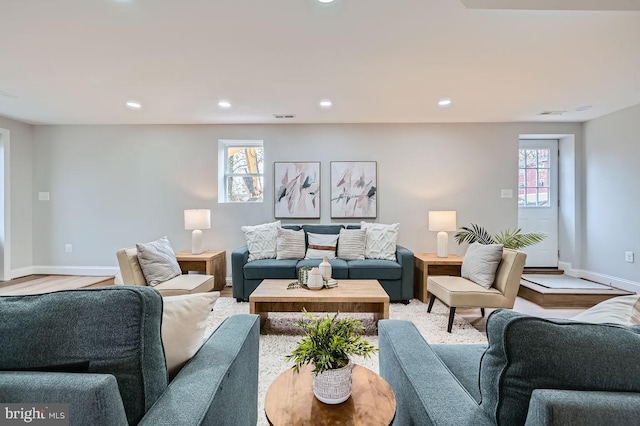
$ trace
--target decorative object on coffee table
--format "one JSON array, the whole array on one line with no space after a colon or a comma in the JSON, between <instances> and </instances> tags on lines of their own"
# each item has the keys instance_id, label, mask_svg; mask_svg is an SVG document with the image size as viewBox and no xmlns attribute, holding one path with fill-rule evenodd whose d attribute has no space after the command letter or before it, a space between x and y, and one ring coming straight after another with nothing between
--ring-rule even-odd
<instances>
[{"instance_id":1,"label":"decorative object on coffee table","mask_svg":"<svg viewBox=\"0 0 640 426\"><path fill-rule=\"evenodd\" d=\"M324 256L322 261L319 266L319 269L322 276L325 281L331 279L332 273L332 267L327 258L327 256Z\"/></svg>"},{"instance_id":2,"label":"decorative object on coffee table","mask_svg":"<svg viewBox=\"0 0 640 426\"><path fill-rule=\"evenodd\" d=\"M330 196L331 204L331 218L377 218L377 163L373 161L332 161L331 166L331 192Z\"/></svg>"},{"instance_id":3,"label":"decorative object on coffee table","mask_svg":"<svg viewBox=\"0 0 640 426\"><path fill-rule=\"evenodd\" d=\"M318 290L323 288L324 281L320 272L319 268L313 267L309 273L307 279L307 287L312 290Z\"/></svg>"},{"instance_id":4,"label":"decorative object on coffee table","mask_svg":"<svg viewBox=\"0 0 640 426\"><path fill-rule=\"evenodd\" d=\"M320 162L274 162L274 184L275 192L274 209L276 218L320 218Z\"/></svg>"},{"instance_id":5,"label":"decorative object on coffee table","mask_svg":"<svg viewBox=\"0 0 640 426\"><path fill-rule=\"evenodd\" d=\"M329 404L339 404L347 400L351 394L352 383L351 376L353 365L348 357L355 355L367 358L378 349L361 337L361 333L364 329L360 321L347 317L338 319L338 314L328 315L322 318L314 316L303 309L306 318L296 324L305 331L305 336L294 350L286 358L294 361L293 371L299 372L301 366L308 364L313 364L313 393L322 402Z\"/></svg>"}]
</instances>

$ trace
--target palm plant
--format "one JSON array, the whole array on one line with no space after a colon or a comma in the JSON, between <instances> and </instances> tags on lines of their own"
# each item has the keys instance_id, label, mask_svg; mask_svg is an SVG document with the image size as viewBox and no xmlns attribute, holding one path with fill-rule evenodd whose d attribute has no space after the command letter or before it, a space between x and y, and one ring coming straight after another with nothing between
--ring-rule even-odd
<instances>
[{"instance_id":1,"label":"palm plant","mask_svg":"<svg viewBox=\"0 0 640 426\"><path fill-rule=\"evenodd\" d=\"M547 237L546 233L534 232L522 233L522 229L518 228L511 230L502 231L493 236L485 229L481 226L476 224L471 224L470 227L461 227L459 231L455 234L455 239L458 244L466 243L470 244L476 242L483 244L503 244L504 248L516 250L539 243Z\"/></svg>"}]
</instances>

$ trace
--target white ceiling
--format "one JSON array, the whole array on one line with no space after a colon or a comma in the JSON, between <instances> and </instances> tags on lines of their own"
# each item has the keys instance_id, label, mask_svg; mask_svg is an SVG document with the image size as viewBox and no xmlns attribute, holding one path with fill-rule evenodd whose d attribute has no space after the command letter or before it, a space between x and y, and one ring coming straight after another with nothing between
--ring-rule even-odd
<instances>
[{"instance_id":1,"label":"white ceiling","mask_svg":"<svg viewBox=\"0 0 640 426\"><path fill-rule=\"evenodd\" d=\"M464 0L472 10L458 0L338 0L328 5L312 0L20 0L0 0L0 115L38 124L196 123L349 123L583 121L640 103L640 11L502 10L504 0ZM591 9L614 3L636 9L638 0L580 0ZM133 112L124 106L129 98L143 102L143 110ZM335 106L328 110L319 109L318 101L329 97ZM439 109L437 101L445 96L453 99L453 106ZM520 7L542 5L550 1L520 0ZM219 99L231 100L233 107L223 111L216 105ZM293 120L275 120L273 114L297 114ZM568 111L561 116L539 116L540 111ZM577 8L578 0L563 0L569 10ZM575 108L587 105L594 107L582 113Z\"/></svg>"}]
</instances>

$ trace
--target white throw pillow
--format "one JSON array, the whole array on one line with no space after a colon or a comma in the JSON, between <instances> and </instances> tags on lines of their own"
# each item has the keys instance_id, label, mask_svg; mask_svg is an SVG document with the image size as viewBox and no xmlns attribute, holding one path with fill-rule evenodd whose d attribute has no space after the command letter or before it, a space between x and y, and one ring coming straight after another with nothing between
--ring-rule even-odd
<instances>
[{"instance_id":1,"label":"white throw pillow","mask_svg":"<svg viewBox=\"0 0 640 426\"><path fill-rule=\"evenodd\" d=\"M361 229L341 229L338 241L338 258L345 260L362 260L365 258L366 236L366 231Z\"/></svg>"},{"instance_id":2,"label":"white throw pillow","mask_svg":"<svg viewBox=\"0 0 640 426\"><path fill-rule=\"evenodd\" d=\"M279 228L278 230L277 243L277 259L303 259L305 256L305 234L304 230L295 231L293 230Z\"/></svg>"},{"instance_id":3,"label":"white throw pillow","mask_svg":"<svg viewBox=\"0 0 640 426\"><path fill-rule=\"evenodd\" d=\"M276 258L277 250L277 241L278 231L281 227L281 221L276 221L276 222L252 226L242 226L241 229L244 232L249 252L248 261L263 259L272 259Z\"/></svg>"},{"instance_id":4,"label":"white throw pillow","mask_svg":"<svg viewBox=\"0 0 640 426\"><path fill-rule=\"evenodd\" d=\"M321 259L325 256L329 259L334 259L336 256L336 248L339 234L325 234L307 233L308 243L305 259Z\"/></svg>"},{"instance_id":5,"label":"white throw pillow","mask_svg":"<svg viewBox=\"0 0 640 426\"><path fill-rule=\"evenodd\" d=\"M635 294L633 295L615 297L602 302L571 318L572 320L591 323L607 323L625 325L634 325L640 323L640 295Z\"/></svg>"},{"instance_id":6,"label":"white throw pillow","mask_svg":"<svg viewBox=\"0 0 640 426\"><path fill-rule=\"evenodd\" d=\"M182 272L170 243L166 236L155 241L136 244L138 262L148 285L155 286L182 274Z\"/></svg>"},{"instance_id":7,"label":"white throw pillow","mask_svg":"<svg viewBox=\"0 0 640 426\"><path fill-rule=\"evenodd\" d=\"M468 248L464 257L461 269L461 276L487 289L491 288L495 280L495 274L502 258L503 248L503 244L489 244L485 245L478 243L473 243Z\"/></svg>"},{"instance_id":8,"label":"white throw pillow","mask_svg":"<svg viewBox=\"0 0 640 426\"><path fill-rule=\"evenodd\" d=\"M206 292L175 296L163 297L163 314L161 332L165 353L167 369L171 379L177 374L187 361L192 358L202 345L208 318L220 293L216 292Z\"/></svg>"},{"instance_id":9,"label":"white throw pillow","mask_svg":"<svg viewBox=\"0 0 640 426\"><path fill-rule=\"evenodd\" d=\"M398 223L387 225L388 224L370 223L362 221L361 224L361 229L365 230L366 234L365 254L365 258L376 259L391 260L396 261L396 244L399 227Z\"/></svg>"}]
</instances>

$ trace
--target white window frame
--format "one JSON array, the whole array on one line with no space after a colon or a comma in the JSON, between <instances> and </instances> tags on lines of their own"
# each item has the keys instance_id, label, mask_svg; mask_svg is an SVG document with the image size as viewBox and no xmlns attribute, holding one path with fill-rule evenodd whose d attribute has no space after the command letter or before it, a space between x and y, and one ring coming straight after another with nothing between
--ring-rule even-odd
<instances>
[{"instance_id":1,"label":"white window frame","mask_svg":"<svg viewBox=\"0 0 640 426\"><path fill-rule=\"evenodd\" d=\"M228 165L228 149L235 147L260 147L264 149L264 140L218 140L218 203L260 203L264 202L264 193L262 201L230 201L227 191L228 189L227 180L232 177L258 177L262 178L263 186L265 182L264 177L264 170L265 162L263 157L262 173L232 173L227 169Z\"/></svg>"}]
</instances>

